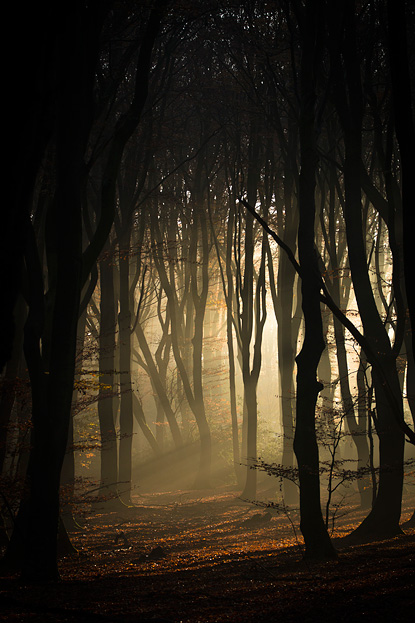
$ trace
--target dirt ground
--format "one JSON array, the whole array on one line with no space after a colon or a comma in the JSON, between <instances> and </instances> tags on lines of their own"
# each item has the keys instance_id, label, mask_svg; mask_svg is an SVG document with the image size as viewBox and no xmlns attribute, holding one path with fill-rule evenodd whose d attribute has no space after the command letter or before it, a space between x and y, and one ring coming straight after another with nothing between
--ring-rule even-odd
<instances>
[{"instance_id":1,"label":"dirt ground","mask_svg":"<svg viewBox=\"0 0 415 623\"><path fill-rule=\"evenodd\" d=\"M339 561L321 564L306 564L302 559L302 545L298 527L298 514L257 507L238 498L235 491L224 489L214 494L210 491L187 491L141 495L134 499L135 507L115 510L93 507L82 520L83 525L70 533L78 553L61 559L61 583L25 587L16 577L0 576L0 620L11 622L64 622L205 623L216 622L261 623L271 621L298 622L407 622L415 620L415 530L408 529L405 535L390 540L346 547L341 540L365 515L353 505L341 509L345 514L337 520L334 534L339 554ZM402 521L409 519L410 507L403 514Z\"/></svg>"}]
</instances>

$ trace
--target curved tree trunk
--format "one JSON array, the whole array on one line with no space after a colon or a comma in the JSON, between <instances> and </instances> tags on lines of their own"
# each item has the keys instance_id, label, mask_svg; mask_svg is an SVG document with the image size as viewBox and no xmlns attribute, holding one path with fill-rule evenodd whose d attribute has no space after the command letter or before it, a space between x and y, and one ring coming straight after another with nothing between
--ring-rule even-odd
<instances>
[{"instance_id":1,"label":"curved tree trunk","mask_svg":"<svg viewBox=\"0 0 415 623\"><path fill-rule=\"evenodd\" d=\"M305 557L316 559L336 558L336 553L328 535L321 511L319 473L319 459L315 428L315 412L317 397L323 386L317 381L316 374L320 358L325 346L320 306L320 286L317 256L314 247L315 195L315 181L317 157L315 139L315 75L318 65L318 52L316 48L319 32L322 8L320 0L309 0L305 8L301 68L300 135L300 147L301 169L299 181L299 214L298 247L302 281L301 286L305 333L302 348L296 358L297 375L296 425L294 441L294 449L298 464L300 488L300 526L305 542Z\"/></svg>"},{"instance_id":2,"label":"curved tree trunk","mask_svg":"<svg viewBox=\"0 0 415 623\"><path fill-rule=\"evenodd\" d=\"M346 78L345 84L337 80L335 87L335 103L343 129L345 150L344 174L345 196L344 216L345 220L349 262L356 299L366 338L373 350L377 355L379 365L389 384L389 391L393 396L398 413L392 414L386 398L383 382L375 368L372 372L377 405L377 431L379 439L380 466L378 495L371 511L366 519L353 533L356 537L383 536L387 537L400 532L399 523L403 481L404 435L402 428L398 424L397 419L403 419L403 410L402 399L396 367L396 356L392 351L388 335L377 309L367 268L365 241L363 235L360 174L363 103L360 80L360 68L356 53L354 3L344 4L345 43L342 52Z\"/></svg>"}]
</instances>

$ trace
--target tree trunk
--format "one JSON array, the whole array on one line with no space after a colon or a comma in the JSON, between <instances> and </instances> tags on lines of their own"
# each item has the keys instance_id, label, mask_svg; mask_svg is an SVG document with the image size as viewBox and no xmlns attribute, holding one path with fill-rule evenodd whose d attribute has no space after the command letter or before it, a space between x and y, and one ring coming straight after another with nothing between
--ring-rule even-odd
<instances>
[{"instance_id":1,"label":"tree trunk","mask_svg":"<svg viewBox=\"0 0 415 623\"><path fill-rule=\"evenodd\" d=\"M275 307L277 320L278 360L278 365L280 377L281 411L281 417L283 432L283 444L282 465L289 469L294 468L294 454L293 450L294 430L294 370L296 350L297 334L293 321L293 304L295 280L295 271L285 253L280 253L277 283L277 303ZM287 212L283 240L294 251L296 247L297 225L297 211L292 202L291 184L287 181L287 174L285 178L284 196L285 204L289 206ZM298 488L293 481L285 478L283 482L283 491L285 504L298 504Z\"/></svg>"},{"instance_id":2,"label":"tree trunk","mask_svg":"<svg viewBox=\"0 0 415 623\"><path fill-rule=\"evenodd\" d=\"M343 83L336 83L336 105L343 128L345 151L344 174L345 196L344 215L350 268L356 299L366 338L377 356L381 367L389 383L389 390L394 396L397 413L392 415L384 393L383 382L376 370L372 372L377 404L377 431L379 439L380 466L378 494L372 510L362 524L354 532L355 537L382 536L388 537L400 533L399 522L403 481L404 434L397 422L397 418L403 418L402 399L396 367L396 356L392 352L390 341L377 309L367 268L366 249L363 234L360 176L362 118L363 108L360 78L360 69L356 53L354 3L345 3L345 41L343 54L345 69L347 91Z\"/></svg>"},{"instance_id":3,"label":"tree trunk","mask_svg":"<svg viewBox=\"0 0 415 623\"><path fill-rule=\"evenodd\" d=\"M405 2L401 0L387 0L389 39L389 56L392 84L392 95L396 134L399 146L400 158L400 168L402 179L403 248L405 282L409 313L412 330L412 351L415 352L415 295L413 286L412 271L413 258L412 253L413 242L412 238L413 218L413 207L415 203L415 189L413 181L413 172L415 168L415 132L413 98L411 92L411 79L408 55L407 26L405 12Z\"/></svg>"},{"instance_id":4,"label":"tree trunk","mask_svg":"<svg viewBox=\"0 0 415 623\"><path fill-rule=\"evenodd\" d=\"M120 302L118 319L119 343L120 404L120 429L118 463L119 492L120 498L126 505L131 505L131 495L132 485L131 481L132 463L133 417L133 403L131 369L131 321L130 298L130 238L131 228L127 225L127 230L125 235L119 243Z\"/></svg>"},{"instance_id":5,"label":"tree trunk","mask_svg":"<svg viewBox=\"0 0 415 623\"><path fill-rule=\"evenodd\" d=\"M178 449L182 444L183 442L181 433L173 410L171 406L170 401L167 395L166 388L155 364L142 327L138 322L135 330L139 345L144 357L151 380L153 386L168 421L174 444Z\"/></svg>"},{"instance_id":6,"label":"tree trunk","mask_svg":"<svg viewBox=\"0 0 415 623\"><path fill-rule=\"evenodd\" d=\"M328 535L323 519L320 502L319 463L318 448L315 429L315 411L318 394L323 388L316 378L318 364L325 346L320 306L320 283L318 278L319 272L314 244L315 198L315 179L317 158L315 138L315 74L318 67L317 46L322 7L318 0L309 0L305 8L301 68L300 133L300 147L301 169L299 181L299 216L298 245L301 276L302 307L304 316L304 341L300 352L296 358L297 375L296 426L294 441L294 449L298 464L300 488L300 526L305 542L305 557L316 559L336 558L336 553Z\"/></svg>"},{"instance_id":7,"label":"tree trunk","mask_svg":"<svg viewBox=\"0 0 415 623\"><path fill-rule=\"evenodd\" d=\"M72 528L78 527L72 513L72 500L74 495L75 477L74 435L74 411L79 393L75 386L73 394L70 422L69 423L67 450L65 454L61 475L61 487L65 487L65 497L62 503L61 515L65 526L69 531ZM81 377L81 371L83 360L83 352L86 323L86 317L87 313L85 308L78 321L77 336L77 351L76 364L77 368L75 381L79 381Z\"/></svg>"},{"instance_id":8,"label":"tree trunk","mask_svg":"<svg viewBox=\"0 0 415 623\"><path fill-rule=\"evenodd\" d=\"M113 405L115 362L115 326L116 322L115 299L113 276L113 267L110 259L105 258L100 261L100 287L101 291L100 308L99 361L99 383L98 412L101 440L101 448L100 459L101 463L100 476L100 482L101 494L113 498L118 496L117 487L118 475L117 438L114 420Z\"/></svg>"},{"instance_id":9,"label":"tree trunk","mask_svg":"<svg viewBox=\"0 0 415 623\"><path fill-rule=\"evenodd\" d=\"M15 335L12 347L11 357L7 363L4 375L1 379L0 418L0 476L3 472L4 463L6 455L8 428L16 394L16 386L18 373L19 363L23 353L23 330L26 313L26 304L21 296L17 300L14 312Z\"/></svg>"}]
</instances>

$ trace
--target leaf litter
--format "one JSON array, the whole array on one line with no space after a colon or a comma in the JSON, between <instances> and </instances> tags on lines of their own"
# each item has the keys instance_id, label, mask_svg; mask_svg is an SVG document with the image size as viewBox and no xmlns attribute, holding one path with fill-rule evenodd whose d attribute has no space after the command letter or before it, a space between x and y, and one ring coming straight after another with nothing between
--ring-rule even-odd
<instances>
[{"instance_id":1,"label":"leaf litter","mask_svg":"<svg viewBox=\"0 0 415 623\"><path fill-rule=\"evenodd\" d=\"M14 622L71 622L101 621L133 623L208 623L233 621L244 623L282 620L286 623L300 621L351 622L368 621L405 623L413 620L415 609L415 529L406 529L406 534L385 541L346 546L341 539L363 520L366 513L351 505L336 523L334 535L339 552L339 561L313 563L304 561L298 511L292 510L289 517L275 508L263 509L240 499L235 491L225 489L214 493L208 490L157 493L135 496L133 507L115 511L93 504L82 526L71 532L71 539L78 552L60 559L61 581L53 585L23 586L15 576L0 577L0 620ZM403 520L411 515L409 506Z\"/></svg>"}]
</instances>

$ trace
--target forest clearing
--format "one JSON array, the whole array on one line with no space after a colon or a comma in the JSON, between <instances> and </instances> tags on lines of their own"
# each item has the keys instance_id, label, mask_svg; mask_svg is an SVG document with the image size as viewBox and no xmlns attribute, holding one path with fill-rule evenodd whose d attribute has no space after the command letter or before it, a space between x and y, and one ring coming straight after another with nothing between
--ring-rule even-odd
<instances>
[{"instance_id":1,"label":"forest clearing","mask_svg":"<svg viewBox=\"0 0 415 623\"><path fill-rule=\"evenodd\" d=\"M117 512L90 508L81 521L83 525L70 533L77 553L61 558L61 583L27 586L16 578L1 578L0 603L0 621L79 623L95 622L156 623L217 623L229 621L248 623L282 620L288 622L304 621L361 622L365 621L410 623L415 605L415 528L405 528L405 534L389 540L349 545L341 539L362 520L365 514L350 502L342 508L332 536L339 553L339 561L307 562L302 559L302 539L298 526L299 510L290 512L292 524L285 513L258 507L240 499L236 492L227 487L219 491L182 491L147 494L133 497L136 507ZM409 520L410 510L403 510L402 521ZM262 496L270 494L263 487ZM413 494L407 501L414 504Z\"/></svg>"}]
</instances>

